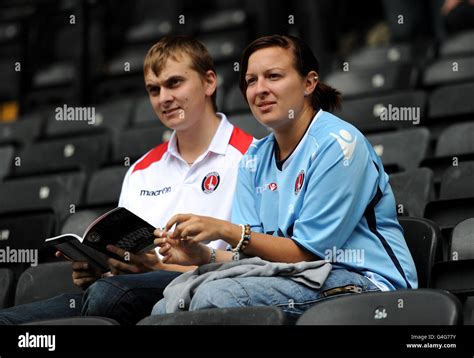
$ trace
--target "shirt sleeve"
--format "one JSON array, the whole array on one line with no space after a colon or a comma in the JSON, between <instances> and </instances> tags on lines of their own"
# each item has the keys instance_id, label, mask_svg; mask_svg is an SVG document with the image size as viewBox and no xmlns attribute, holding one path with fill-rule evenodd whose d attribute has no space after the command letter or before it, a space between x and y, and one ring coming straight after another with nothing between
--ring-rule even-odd
<instances>
[{"instance_id":1,"label":"shirt sleeve","mask_svg":"<svg viewBox=\"0 0 474 358\"><path fill-rule=\"evenodd\" d=\"M255 173L257 165L256 164L256 157L249 154L246 154L240 161L236 189L233 200L231 221L236 224L248 224L251 226L251 230L257 232L263 232L262 224L258 214L258 208L256 198Z\"/></svg>"},{"instance_id":2,"label":"shirt sleeve","mask_svg":"<svg viewBox=\"0 0 474 358\"><path fill-rule=\"evenodd\" d=\"M307 249L320 257L324 257L325 250L333 247L340 248L345 244L361 220L368 205L377 192L379 173L372 160L364 137L357 135L354 149L352 153L344 152L336 138L330 137L323 143L308 170L308 181L299 217L295 222L292 239ZM352 155L348 158L348 154Z\"/></svg>"}]
</instances>

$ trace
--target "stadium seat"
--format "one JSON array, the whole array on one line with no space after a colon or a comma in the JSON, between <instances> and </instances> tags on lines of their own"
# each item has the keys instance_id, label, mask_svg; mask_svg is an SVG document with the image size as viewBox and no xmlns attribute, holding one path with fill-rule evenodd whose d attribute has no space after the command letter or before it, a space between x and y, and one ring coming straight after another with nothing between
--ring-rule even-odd
<instances>
[{"instance_id":1,"label":"stadium seat","mask_svg":"<svg viewBox=\"0 0 474 358\"><path fill-rule=\"evenodd\" d=\"M14 283L14 274L12 270L3 267L0 271L0 309L10 307L13 301Z\"/></svg>"},{"instance_id":2,"label":"stadium seat","mask_svg":"<svg viewBox=\"0 0 474 358\"><path fill-rule=\"evenodd\" d=\"M211 56L216 63L224 61L238 62L240 58L241 52L247 44L247 35L246 31L232 31L228 32L208 34L200 36L199 39L207 48Z\"/></svg>"},{"instance_id":3,"label":"stadium seat","mask_svg":"<svg viewBox=\"0 0 474 358\"><path fill-rule=\"evenodd\" d=\"M417 168L419 164L426 156L429 147L430 133L428 129L424 128L414 128L392 132L368 135L367 138L374 148L377 153L381 158L384 166L396 166L403 171L413 170Z\"/></svg>"},{"instance_id":4,"label":"stadium seat","mask_svg":"<svg viewBox=\"0 0 474 358\"><path fill-rule=\"evenodd\" d=\"M72 279L72 270L70 262L56 262L41 264L35 267L30 267L21 274L17 284L15 296L15 305L19 305L46 299L64 293L81 293L83 291L74 285Z\"/></svg>"},{"instance_id":5,"label":"stadium seat","mask_svg":"<svg viewBox=\"0 0 474 358\"><path fill-rule=\"evenodd\" d=\"M85 113L94 114L91 120L86 114L81 120L75 115L71 121L67 117L61 121L56 118L57 108L61 109L64 107L56 107L49 115L45 135L49 137L65 136L69 136L81 134L89 134L105 130L120 130L124 128L129 124L134 101L128 98L121 98L120 100L116 100L94 106L89 106L67 107L70 108L83 108Z\"/></svg>"},{"instance_id":6,"label":"stadium seat","mask_svg":"<svg viewBox=\"0 0 474 358\"><path fill-rule=\"evenodd\" d=\"M13 158L15 151L15 150L13 146L3 146L1 147L0 148L0 182L6 177L10 174L11 168L13 164Z\"/></svg>"},{"instance_id":7,"label":"stadium seat","mask_svg":"<svg viewBox=\"0 0 474 358\"><path fill-rule=\"evenodd\" d=\"M474 114L474 101L472 101L472 94L474 91L474 82L462 84L450 85L436 88L431 94L429 98L429 111L428 115L430 119L463 118L472 119Z\"/></svg>"},{"instance_id":8,"label":"stadium seat","mask_svg":"<svg viewBox=\"0 0 474 358\"><path fill-rule=\"evenodd\" d=\"M431 170L427 168L419 168L414 170L406 172L391 174L389 180L392 189L397 203L397 213L400 215L407 215L419 217L423 217L425 206L429 201L434 199L433 174Z\"/></svg>"},{"instance_id":9,"label":"stadium seat","mask_svg":"<svg viewBox=\"0 0 474 358\"><path fill-rule=\"evenodd\" d=\"M459 58L447 59L440 59L429 66L425 71L423 77L423 82L424 86L437 86L450 83L459 82L474 81L474 57L457 57Z\"/></svg>"},{"instance_id":10,"label":"stadium seat","mask_svg":"<svg viewBox=\"0 0 474 358\"><path fill-rule=\"evenodd\" d=\"M138 99L135 106L132 117L132 126L163 126L157 115L154 111L151 104L148 96L146 96Z\"/></svg>"},{"instance_id":11,"label":"stadium seat","mask_svg":"<svg viewBox=\"0 0 474 358\"><path fill-rule=\"evenodd\" d=\"M452 260L459 260L474 259L474 218L469 218L457 224L453 230L451 238L450 254L449 257Z\"/></svg>"},{"instance_id":12,"label":"stadium seat","mask_svg":"<svg viewBox=\"0 0 474 358\"><path fill-rule=\"evenodd\" d=\"M172 132L165 127L151 127L149 128L135 128L119 133L114 139L113 145L112 162L118 164L130 166L135 161L141 157L150 150L162 143L168 140Z\"/></svg>"},{"instance_id":13,"label":"stadium seat","mask_svg":"<svg viewBox=\"0 0 474 358\"><path fill-rule=\"evenodd\" d=\"M446 244L443 251L443 243L440 231L436 223L422 218L408 217L400 217L399 222L403 229L406 242L416 266L418 277L418 287L423 288L428 287L432 268L437 261L446 257L447 249Z\"/></svg>"},{"instance_id":14,"label":"stadium seat","mask_svg":"<svg viewBox=\"0 0 474 358\"><path fill-rule=\"evenodd\" d=\"M452 229L460 222L469 218L474 217L474 198L463 198L457 199L438 200L430 202L426 205L424 216L426 218L436 222L442 231L444 236L449 235Z\"/></svg>"},{"instance_id":15,"label":"stadium seat","mask_svg":"<svg viewBox=\"0 0 474 358\"><path fill-rule=\"evenodd\" d=\"M93 173L88 184L85 203L87 205L95 205L114 204L118 203L124 177L129 168L124 166L118 166L114 167L103 168Z\"/></svg>"},{"instance_id":16,"label":"stadium seat","mask_svg":"<svg viewBox=\"0 0 474 358\"><path fill-rule=\"evenodd\" d=\"M249 106L243 96L238 85L236 85L229 88L229 90L226 94L225 102L225 106L224 106L226 113L245 112L249 112Z\"/></svg>"},{"instance_id":17,"label":"stadium seat","mask_svg":"<svg viewBox=\"0 0 474 358\"><path fill-rule=\"evenodd\" d=\"M388 91L405 90L414 88L416 84L418 74L416 69L410 65L401 64L388 67L381 67L370 69L332 72L324 81L341 92L344 98L356 97L366 95L378 95Z\"/></svg>"},{"instance_id":18,"label":"stadium seat","mask_svg":"<svg viewBox=\"0 0 474 358\"><path fill-rule=\"evenodd\" d=\"M21 145L32 142L35 139L40 136L41 129L43 118L39 113L37 113L24 116L20 117L17 121L9 123L0 123L0 144L17 144Z\"/></svg>"},{"instance_id":19,"label":"stadium seat","mask_svg":"<svg viewBox=\"0 0 474 358\"><path fill-rule=\"evenodd\" d=\"M439 53L441 57L448 57L468 55L474 55L474 30L471 30L458 33L445 40L441 45Z\"/></svg>"},{"instance_id":20,"label":"stadium seat","mask_svg":"<svg viewBox=\"0 0 474 358\"><path fill-rule=\"evenodd\" d=\"M231 123L258 139L260 139L270 134L270 130L265 127L258 122L251 113L247 114L243 114L231 115L228 118Z\"/></svg>"},{"instance_id":21,"label":"stadium seat","mask_svg":"<svg viewBox=\"0 0 474 358\"><path fill-rule=\"evenodd\" d=\"M119 325L119 323L111 318L104 317L88 316L83 317L76 317L56 319L39 321L32 322L21 324L23 326L77 326L110 326Z\"/></svg>"},{"instance_id":22,"label":"stadium seat","mask_svg":"<svg viewBox=\"0 0 474 358\"><path fill-rule=\"evenodd\" d=\"M358 294L350 294L343 297L331 298L318 302L300 317L296 324L301 325L459 325L462 321L462 305L454 295L440 290L424 289L416 290L401 290L386 292L373 292Z\"/></svg>"},{"instance_id":23,"label":"stadium seat","mask_svg":"<svg viewBox=\"0 0 474 358\"><path fill-rule=\"evenodd\" d=\"M434 265L430 282L430 287L449 291L462 299L464 299L469 296L474 296L474 260L470 259L466 259L464 260L454 260L438 262Z\"/></svg>"},{"instance_id":24,"label":"stadium seat","mask_svg":"<svg viewBox=\"0 0 474 358\"><path fill-rule=\"evenodd\" d=\"M109 208L96 208L92 209L84 209L78 210L72 215L67 218L62 225L60 232L61 235L71 233L78 235L82 237L88 226L96 219L101 215L108 211Z\"/></svg>"},{"instance_id":25,"label":"stadium seat","mask_svg":"<svg viewBox=\"0 0 474 358\"><path fill-rule=\"evenodd\" d=\"M467 161L465 162L460 162L458 166L453 166L447 169L444 174L441 182L440 193L440 199L474 198L474 161Z\"/></svg>"},{"instance_id":26,"label":"stadium seat","mask_svg":"<svg viewBox=\"0 0 474 358\"><path fill-rule=\"evenodd\" d=\"M39 209L52 209L62 219L69 215L71 209L71 205L81 205L83 189L85 184L85 173L78 173L72 173L48 176L31 177L5 181L0 186L0 213L17 212Z\"/></svg>"},{"instance_id":27,"label":"stadium seat","mask_svg":"<svg viewBox=\"0 0 474 358\"><path fill-rule=\"evenodd\" d=\"M20 87L20 72L16 71L14 66L12 66L12 62L4 59L0 59L0 76L2 80L0 84L0 98L15 99L19 97Z\"/></svg>"},{"instance_id":28,"label":"stadium seat","mask_svg":"<svg viewBox=\"0 0 474 358\"><path fill-rule=\"evenodd\" d=\"M364 133L377 132L402 128L413 128L415 121L391 120L381 120L381 114L385 107L386 112L390 104L392 108L398 108L402 110L405 108L412 108L419 109L419 121L418 125L424 125L425 121L425 109L427 97L425 92L417 90L415 91L407 91L391 93L386 95L375 95L368 98L349 100L343 102L341 111L337 111L336 115L349 122L355 126Z\"/></svg>"},{"instance_id":29,"label":"stadium seat","mask_svg":"<svg viewBox=\"0 0 474 358\"><path fill-rule=\"evenodd\" d=\"M206 32L218 32L231 29L240 28L245 28L246 24L248 20L248 16L244 10L238 9L228 9L211 13L202 18L199 24L199 31L203 33Z\"/></svg>"},{"instance_id":30,"label":"stadium seat","mask_svg":"<svg viewBox=\"0 0 474 358\"><path fill-rule=\"evenodd\" d=\"M474 121L455 124L448 127L443 131L438 139L435 152L435 157L449 156L453 156L465 154L474 154Z\"/></svg>"},{"instance_id":31,"label":"stadium seat","mask_svg":"<svg viewBox=\"0 0 474 358\"><path fill-rule=\"evenodd\" d=\"M12 171L12 175L17 176L22 176L36 174L45 174L49 172L55 172L73 170L81 170L88 172L96 168L107 161L108 154L109 138L106 134L100 134L98 135L57 139L39 142L26 147L17 154L21 161L19 165L15 165Z\"/></svg>"},{"instance_id":32,"label":"stadium seat","mask_svg":"<svg viewBox=\"0 0 474 358\"><path fill-rule=\"evenodd\" d=\"M206 309L195 311L187 311L161 315L148 316L137 323L137 325L284 325L288 322L284 313L280 308L271 306L260 306L258 307L245 307L233 308L211 309Z\"/></svg>"}]
</instances>

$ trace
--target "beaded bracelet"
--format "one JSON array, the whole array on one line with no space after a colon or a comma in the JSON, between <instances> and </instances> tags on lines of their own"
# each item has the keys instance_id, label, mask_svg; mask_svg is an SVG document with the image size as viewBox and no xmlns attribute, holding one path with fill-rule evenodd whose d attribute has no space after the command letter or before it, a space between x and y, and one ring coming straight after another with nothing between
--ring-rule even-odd
<instances>
[{"instance_id":1,"label":"beaded bracelet","mask_svg":"<svg viewBox=\"0 0 474 358\"><path fill-rule=\"evenodd\" d=\"M242 251L243 251L248 244L250 240L251 233L249 224L244 225L240 223L240 225L242 229L241 238L236 247L231 250L235 253Z\"/></svg>"}]
</instances>

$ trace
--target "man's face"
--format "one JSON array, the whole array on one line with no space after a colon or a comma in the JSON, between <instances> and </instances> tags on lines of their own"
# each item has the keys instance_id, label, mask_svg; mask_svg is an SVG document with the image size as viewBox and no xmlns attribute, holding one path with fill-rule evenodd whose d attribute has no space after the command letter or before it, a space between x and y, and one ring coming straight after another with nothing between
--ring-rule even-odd
<instances>
[{"instance_id":1,"label":"man's face","mask_svg":"<svg viewBox=\"0 0 474 358\"><path fill-rule=\"evenodd\" d=\"M181 131L187 130L199 121L205 109L207 96L212 94L209 84L202 79L198 72L191 68L191 60L186 54L178 56L179 62L169 58L166 62L158 76L156 76L150 69L145 76L145 82L150 101L155 112L165 126L174 130Z\"/></svg>"}]
</instances>

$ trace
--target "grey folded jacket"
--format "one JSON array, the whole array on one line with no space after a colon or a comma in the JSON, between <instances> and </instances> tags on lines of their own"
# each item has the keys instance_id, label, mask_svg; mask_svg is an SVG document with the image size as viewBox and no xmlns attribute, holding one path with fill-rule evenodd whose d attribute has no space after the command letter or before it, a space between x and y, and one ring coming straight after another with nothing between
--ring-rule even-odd
<instances>
[{"instance_id":1,"label":"grey folded jacket","mask_svg":"<svg viewBox=\"0 0 474 358\"><path fill-rule=\"evenodd\" d=\"M324 260L294 263L283 263L271 262L263 260L258 257L253 257L230 262L209 264L201 266L195 270L187 272L179 276L170 283L164 291L164 300L166 300L166 309L167 313L171 313L188 309L191 300L198 287L204 283L225 278L262 277L282 276L308 286L315 289L320 289L330 272L332 267L330 263Z\"/></svg>"}]
</instances>

